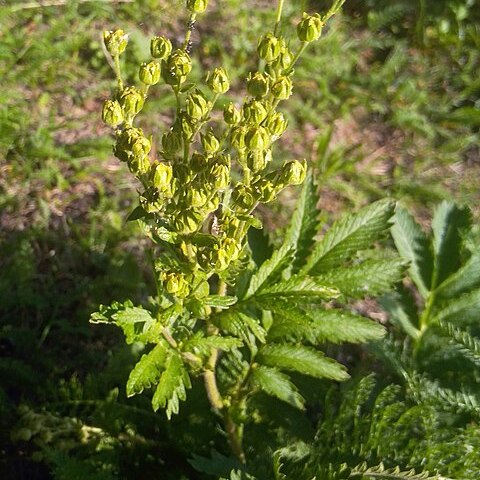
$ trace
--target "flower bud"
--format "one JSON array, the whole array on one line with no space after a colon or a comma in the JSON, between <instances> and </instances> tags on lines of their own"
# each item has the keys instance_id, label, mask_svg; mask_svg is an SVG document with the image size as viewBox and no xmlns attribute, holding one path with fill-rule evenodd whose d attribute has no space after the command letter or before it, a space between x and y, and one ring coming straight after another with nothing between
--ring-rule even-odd
<instances>
[{"instance_id":1,"label":"flower bud","mask_svg":"<svg viewBox=\"0 0 480 480\"><path fill-rule=\"evenodd\" d=\"M270 180L264 177L262 177L253 184L252 186L259 198L259 202L266 203L273 201L276 197L280 189Z\"/></svg>"},{"instance_id":2,"label":"flower bud","mask_svg":"<svg viewBox=\"0 0 480 480\"><path fill-rule=\"evenodd\" d=\"M153 85L159 82L160 78L161 68L159 63L155 61L152 61L148 63L145 62L141 64L139 71L139 77L140 81L146 85Z\"/></svg>"},{"instance_id":3,"label":"flower bud","mask_svg":"<svg viewBox=\"0 0 480 480\"><path fill-rule=\"evenodd\" d=\"M230 259L228 253L222 248L219 249L214 251L212 255L212 263L214 263L215 269L218 272L225 271L223 270L227 269L230 263Z\"/></svg>"},{"instance_id":4,"label":"flower bud","mask_svg":"<svg viewBox=\"0 0 480 480\"><path fill-rule=\"evenodd\" d=\"M171 294L180 297L184 297L188 296L189 290L189 285L186 280L184 275L180 273L173 272L171 273L162 275L163 284L166 291Z\"/></svg>"},{"instance_id":5,"label":"flower bud","mask_svg":"<svg viewBox=\"0 0 480 480\"><path fill-rule=\"evenodd\" d=\"M103 103L102 118L104 123L111 127L117 126L124 122L122 109L118 101L108 99Z\"/></svg>"},{"instance_id":6,"label":"flower bud","mask_svg":"<svg viewBox=\"0 0 480 480\"><path fill-rule=\"evenodd\" d=\"M200 172L205 171L205 169L208 164L208 159L206 155L198 153L199 152L194 152L190 160L190 169L194 172Z\"/></svg>"},{"instance_id":7,"label":"flower bud","mask_svg":"<svg viewBox=\"0 0 480 480\"><path fill-rule=\"evenodd\" d=\"M239 182L234 188L232 192L232 202L242 210L247 211L254 207L256 200L251 190L245 185Z\"/></svg>"},{"instance_id":8,"label":"flower bud","mask_svg":"<svg viewBox=\"0 0 480 480\"><path fill-rule=\"evenodd\" d=\"M224 68L216 68L208 74L207 79L207 85L214 93L219 94L223 94L227 92L230 88L230 84L229 79L227 73Z\"/></svg>"},{"instance_id":9,"label":"flower bud","mask_svg":"<svg viewBox=\"0 0 480 480\"><path fill-rule=\"evenodd\" d=\"M284 116L281 112L277 112L273 111L268 116L265 123L265 126L269 131L272 136L275 140L279 138L285 131L287 129L288 123Z\"/></svg>"},{"instance_id":10,"label":"flower bud","mask_svg":"<svg viewBox=\"0 0 480 480\"><path fill-rule=\"evenodd\" d=\"M213 133L214 132L210 129L205 135L201 134L201 141L204 151L208 154L214 155L219 149L220 147L220 143Z\"/></svg>"},{"instance_id":11,"label":"flower bud","mask_svg":"<svg viewBox=\"0 0 480 480\"><path fill-rule=\"evenodd\" d=\"M193 188L189 186L186 193L186 201L190 207L199 208L204 206L208 200L208 195L205 190Z\"/></svg>"},{"instance_id":12,"label":"flower bud","mask_svg":"<svg viewBox=\"0 0 480 480\"><path fill-rule=\"evenodd\" d=\"M265 60L265 62L270 63L276 59L279 55L281 50L281 44L278 38L273 35L272 33L268 33L261 38L257 50L259 55L261 59Z\"/></svg>"},{"instance_id":13,"label":"flower bud","mask_svg":"<svg viewBox=\"0 0 480 480\"><path fill-rule=\"evenodd\" d=\"M131 127L123 130L117 135L117 141L114 148L114 153L119 160L127 162L128 161L135 157L144 157L150 152L151 146L150 142L143 134L142 129L132 128Z\"/></svg>"},{"instance_id":14,"label":"flower bud","mask_svg":"<svg viewBox=\"0 0 480 480\"><path fill-rule=\"evenodd\" d=\"M262 150L255 150L248 153L247 158L247 167L254 173L260 172L260 171L264 170L268 163L271 161L272 157L271 150L264 151Z\"/></svg>"},{"instance_id":15,"label":"flower bud","mask_svg":"<svg viewBox=\"0 0 480 480\"><path fill-rule=\"evenodd\" d=\"M296 160L287 163L283 165L279 178L280 182L286 185L296 185L300 184L304 181L306 174L306 161L300 162Z\"/></svg>"},{"instance_id":16,"label":"flower bud","mask_svg":"<svg viewBox=\"0 0 480 480\"><path fill-rule=\"evenodd\" d=\"M186 2L186 6L188 10L192 13L198 14L203 13L206 9L208 4L208 0L187 0Z\"/></svg>"},{"instance_id":17,"label":"flower bud","mask_svg":"<svg viewBox=\"0 0 480 480\"><path fill-rule=\"evenodd\" d=\"M264 127L260 126L255 126L248 130L245 136L245 143L246 147L250 150L264 150L268 148L270 140L270 135L268 131Z\"/></svg>"},{"instance_id":18,"label":"flower bud","mask_svg":"<svg viewBox=\"0 0 480 480\"><path fill-rule=\"evenodd\" d=\"M160 191L169 190L170 185L172 180L173 174L172 166L168 164L162 163L155 163L152 167L153 178L152 181L155 188Z\"/></svg>"},{"instance_id":19,"label":"flower bud","mask_svg":"<svg viewBox=\"0 0 480 480\"><path fill-rule=\"evenodd\" d=\"M167 58L171 54L172 50L172 45L170 40L163 36L157 36L151 39L150 50L152 57L162 60Z\"/></svg>"},{"instance_id":20,"label":"flower bud","mask_svg":"<svg viewBox=\"0 0 480 480\"><path fill-rule=\"evenodd\" d=\"M162 65L162 75L166 84L177 86L185 81L192 68L192 64L190 56L184 50L178 49L171 54L164 62Z\"/></svg>"},{"instance_id":21,"label":"flower bud","mask_svg":"<svg viewBox=\"0 0 480 480\"><path fill-rule=\"evenodd\" d=\"M211 107L211 103L205 97L201 91L195 90L193 93L189 94L186 100L186 112L189 117L194 120L198 121L204 118L209 112Z\"/></svg>"},{"instance_id":22,"label":"flower bud","mask_svg":"<svg viewBox=\"0 0 480 480\"><path fill-rule=\"evenodd\" d=\"M179 233L188 234L195 232L202 221L204 219L194 211L190 209L187 210L183 210L179 212L174 222L174 227Z\"/></svg>"},{"instance_id":23,"label":"flower bud","mask_svg":"<svg viewBox=\"0 0 480 480\"><path fill-rule=\"evenodd\" d=\"M222 247L225 251L229 257L230 261L236 260L240 254L241 252L241 246L239 242L235 239L226 237L223 241Z\"/></svg>"},{"instance_id":24,"label":"flower bud","mask_svg":"<svg viewBox=\"0 0 480 480\"><path fill-rule=\"evenodd\" d=\"M246 148L245 147L245 142L246 128L242 126L233 129L231 133L231 145L237 150L241 151Z\"/></svg>"},{"instance_id":25,"label":"flower bud","mask_svg":"<svg viewBox=\"0 0 480 480\"><path fill-rule=\"evenodd\" d=\"M172 156L181 149L182 145L182 141L181 136L172 129L170 131L162 136L162 145L164 152L167 156Z\"/></svg>"},{"instance_id":26,"label":"flower bud","mask_svg":"<svg viewBox=\"0 0 480 480\"><path fill-rule=\"evenodd\" d=\"M241 115L240 111L236 109L234 104L231 102L225 106L223 114L225 122L229 125L234 125L240 122L241 119Z\"/></svg>"},{"instance_id":27,"label":"flower bud","mask_svg":"<svg viewBox=\"0 0 480 480\"><path fill-rule=\"evenodd\" d=\"M143 175L150 171L150 161L148 156L143 155L137 155L139 156L134 156L129 159L128 164L129 169L133 175Z\"/></svg>"},{"instance_id":28,"label":"flower bud","mask_svg":"<svg viewBox=\"0 0 480 480\"><path fill-rule=\"evenodd\" d=\"M188 140L192 138L196 130L196 123L194 119L188 116L186 112L182 112L177 119L176 123L174 126L174 131L180 135Z\"/></svg>"},{"instance_id":29,"label":"flower bud","mask_svg":"<svg viewBox=\"0 0 480 480\"><path fill-rule=\"evenodd\" d=\"M273 65L277 70L287 70L291 65L294 57L290 49L286 44L285 40L281 39L281 53L275 61Z\"/></svg>"},{"instance_id":30,"label":"flower bud","mask_svg":"<svg viewBox=\"0 0 480 480\"><path fill-rule=\"evenodd\" d=\"M268 94L269 89L269 85L270 81L268 76L257 71L254 75L250 73L247 79L247 90L250 95L254 97L262 97Z\"/></svg>"},{"instance_id":31,"label":"flower bud","mask_svg":"<svg viewBox=\"0 0 480 480\"><path fill-rule=\"evenodd\" d=\"M209 176L209 181L214 185L215 189L219 190L223 190L229 186L230 180L230 169L227 165L219 164L215 164L211 166L208 174Z\"/></svg>"},{"instance_id":32,"label":"flower bud","mask_svg":"<svg viewBox=\"0 0 480 480\"><path fill-rule=\"evenodd\" d=\"M289 77L283 76L278 79L272 86L271 91L274 97L279 100L285 100L289 98L292 94L293 85L291 80Z\"/></svg>"},{"instance_id":33,"label":"flower bud","mask_svg":"<svg viewBox=\"0 0 480 480\"><path fill-rule=\"evenodd\" d=\"M297 34L299 39L303 42L311 42L317 40L321 36L323 25L323 23L319 14L309 15L305 12L302 19L297 26Z\"/></svg>"},{"instance_id":34,"label":"flower bud","mask_svg":"<svg viewBox=\"0 0 480 480\"><path fill-rule=\"evenodd\" d=\"M216 194L215 196L211 197L202 208L202 209L204 213L204 218L211 213L217 210L220 203L220 199Z\"/></svg>"},{"instance_id":35,"label":"flower bud","mask_svg":"<svg viewBox=\"0 0 480 480\"><path fill-rule=\"evenodd\" d=\"M243 115L246 121L254 124L258 125L266 118L267 114L267 109L260 101L254 100L247 103L243 106Z\"/></svg>"},{"instance_id":36,"label":"flower bud","mask_svg":"<svg viewBox=\"0 0 480 480\"><path fill-rule=\"evenodd\" d=\"M123 110L125 116L129 117L133 117L139 113L143 107L144 103L144 97L143 93L139 91L136 87L126 87L122 92L120 96L119 102Z\"/></svg>"},{"instance_id":37,"label":"flower bud","mask_svg":"<svg viewBox=\"0 0 480 480\"><path fill-rule=\"evenodd\" d=\"M119 29L114 31L104 31L103 36L104 44L107 50L112 57L122 54L125 50L128 43L128 35L123 30Z\"/></svg>"}]
</instances>

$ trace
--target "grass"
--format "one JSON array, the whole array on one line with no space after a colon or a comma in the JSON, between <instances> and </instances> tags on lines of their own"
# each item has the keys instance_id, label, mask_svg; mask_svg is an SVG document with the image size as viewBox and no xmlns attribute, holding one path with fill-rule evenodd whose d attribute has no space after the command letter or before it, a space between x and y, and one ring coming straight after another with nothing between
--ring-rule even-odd
<instances>
[{"instance_id":1,"label":"grass","mask_svg":"<svg viewBox=\"0 0 480 480\"><path fill-rule=\"evenodd\" d=\"M100 106L114 82L101 45L101 30L120 26L131 34L130 60L126 67L130 81L135 81L133 65L147 55L149 34L180 31L177 14L181 1L140 0L134 3L68 1L51 7L6 0L0 8L0 207L0 377L0 472L3 478L50 478L57 464L85 460L87 470L102 463L119 466L118 451L127 456L125 478L136 478L135 455L143 451L152 475L165 472L189 448L209 453L194 432L174 441L171 431L196 415L194 408L168 427L157 415L153 421L148 404L143 398L126 401L117 386L125 384L126 366L140 352L118 346L118 335L87 324L88 315L98 304L132 295L136 301L146 301L151 284L137 225L124 222L136 194L128 172L111 155L111 135L100 122ZM297 69L297 88L287 113L291 128L278 153L279 158L308 158L316 169L322 192L321 207L332 216L388 194L412 206L420 215L444 197L471 205L478 220L480 213L479 93L480 25L470 5L469 16L445 8L433 13L438 16L418 19L408 2L369 2L361 8L355 3L327 29L324 41L310 49ZM255 39L274 15L267 2L218 1L194 34L196 61L206 66L224 64L235 78L244 78L254 67ZM63 438L33 436L30 442L12 442L9 434L22 424L21 403L45 415L44 409L51 410L56 419L42 417L36 421L58 426L76 418L79 425L99 427L93 446L84 445L76 455ZM161 131L173 104L158 89L149 105L144 126L155 134ZM293 203L295 191L282 196L283 206L262 213L271 225L281 226ZM286 2L285 26L290 24L307 2ZM323 2L310 2L315 9Z\"/></svg>"}]
</instances>

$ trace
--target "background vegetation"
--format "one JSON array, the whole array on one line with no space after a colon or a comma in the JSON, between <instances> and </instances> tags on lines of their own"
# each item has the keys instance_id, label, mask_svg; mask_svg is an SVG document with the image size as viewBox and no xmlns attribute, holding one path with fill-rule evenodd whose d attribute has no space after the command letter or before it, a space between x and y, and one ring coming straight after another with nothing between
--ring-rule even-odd
<instances>
[{"instance_id":1,"label":"background vegetation","mask_svg":"<svg viewBox=\"0 0 480 480\"><path fill-rule=\"evenodd\" d=\"M111 137L100 121L101 104L112 86L112 73L102 50L101 31L118 26L129 32L134 54L126 68L132 79L136 73L133 67L146 57L151 34L181 32L184 19L177 16L182 1L145 0L122 2L73 0L43 7L37 2L4 1L0 9L0 475L6 479L141 478L218 478L237 466L226 459L221 436L215 434L215 418L199 414L209 409L199 388L180 416L169 423L151 410L148 398L125 399L124 387L129 370L141 354L140 345L125 347L119 331L88 324L87 319L99 304L129 297L140 304L154 287L143 254L143 241L134 223L124 223L137 188L126 171L111 155ZM443 277L443 281L467 264L478 278L478 235L480 167L479 135L480 119L480 7L474 0L351 0L329 28L323 41L309 50L297 69L297 88L287 110L290 126L277 159L308 158L316 173L323 219L330 222L342 213L389 195L403 204L426 229L436 205L447 198L472 210L443 206L443 225L458 233L438 255L442 262L453 251L461 252ZM254 426L259 452L268 457L277 452L276 478L330 478L346 464L350 470L364 460L440 471L455 478L480 478L479 388L478 279L445 297L435 293L439 311L448 311L439 325L433 325L419 348L415 333L420 318L436 318L414 310L404 290L411 292L422 310L422 284L411 269L411 279L395 295L383 298L382 307L366 301L355 308L385 323L387 310L392 323L389 343L370 346L368 351L350 347L333 352L357 374L341 400L336 400L328 383L309 383L308 416L299 417L277 404L267 429ZM245 78L252 65L256 41L266 22L273 23L273 8L269 1L217 0L193 34L195 61L206 65L224 63L233 78ZM161 131L169 115L170 101L159 89L142 120L153 133ZM293 209L297 191L287 191L277 206L261 212L270 227L281 227ZM287 1L287 22L302 10L319 10L326 2ZM397 443L393 453L381 450L380 432L392 427ZM405 212L402 232L428 243L411 223ZM469 295L459 314L448 302L461 293ZM430 452L427 463L416 457L418 450ZM265 479L260 456L258 470L249 473ZM362 375L375 370L382 382ZM328 438L332 431L344 432L342 438ZM401 254L401 233L393 234ZM452 326L456 314L467 321ZM380 416L374 406L384 406ZM425 308L434 302L425 297Z\"/></svg>"}]
</instances>

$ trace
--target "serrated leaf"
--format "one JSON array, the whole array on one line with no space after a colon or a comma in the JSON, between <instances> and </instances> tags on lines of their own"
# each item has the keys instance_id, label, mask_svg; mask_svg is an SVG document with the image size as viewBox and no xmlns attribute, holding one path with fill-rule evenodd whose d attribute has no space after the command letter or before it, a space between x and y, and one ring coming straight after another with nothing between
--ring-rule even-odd
<instances>
[{"instance_id":1,"label":"serrated leaf","mask_svg":"<svg viewBox=\"0 0 480 480\"><path fill-rule=\"evenodd\" d=\"M423 472L417 473L415 469L403 470L398 466L386 469L382 462L378 466L369 467L365 462L352 469L349 478L364 478L362 477L375 478L389 480L450 480L437 474L432 475L428 472Z\"/></svg>"},{"instance_id":2,"label":"serrated leaf","mask_svg":"<svg viewBox=\"0 0 480 480\"><path fill-rule=\"evenodd\" d=\"M480 254L475 254L458 270L447 278L445 281L440 284L435 293L437 297L445 299L458 297L460 295L468 292L471 290L480 286Z\"/></svg>"},{"instance_id":3,"label":"serrated leaf","mask_svg":"<svg viewBox=\"0 0 480 480\"><path fill-rule=\"evenodd\" d=\"M465 294L450 302L446 305L441 307L441 310L435 314L433 321L439 322L439 321L459 323L466 323L475 322L480 319L480 290L476 290L468 294Z\"/></svg>"},{"instance_id":4,"label":"serrated leaf","mask_svg":"<svg viewBox=\"0 0 480 480\"><path fill-rule=\"evenodd\" d=\"M248 344L252 346L252 341L251 334L261 342L265 344L266 332L257 319L253 318L242 312L233 309L221 314L216 318L221 329L238 337Z\"/></svg>"},{"instance_id":5,"label":"serrated leaf","mask_svg":"<svg viewBox=\"0 0 480 480\"><path fill-rule=\"evenodd\" d=\"M319 283L336 288L345 296L353 298L362 298L367 295L374 296L387 291L396 283L401 281L406 265L402 259L390 259L388 260L369 260L365 261L360 264L347 267L339 267L329 271L324 274L315 277Z\"/></svg>"},{"instance_id":6,"label":"serrated leaf","mask_svg":"<svg viewBox=\"0 0 480 480\"><path fill-rule=\"evenodd\" d=\"M467 331L460 329L449 323L440 322L439 327L440 331L457 347L457 351L476 365L480 367L480 340L474 337Z\"/></svg>"},{"instance_id":7,"label":"serrated leaf","mask_svg":"<svg viewBox=\"0 0 480 480\"><path fill-rule=\"evenodd\" d=\"M291 245L295 249L295 254L293 263L294 271L298 270L304 263L315 242L315 236L318 230L318 213L317 206L319 199L316 186L313 179L313 174L310 169L304 182L300 196L297 202L293 216L286 234L284 243Z\"/></svg>"},{"instance_id":8,"label":"serrated leaf","mask_svg":"<svg viewBox=\"0 0 480 480\"><path fill-rule=\"evenodd\" d=\"M296 371L300 373L318 378L326 378L338 381L343 381L349 378L344 366L332 359L324 356L324 354L312 348L301 345L275 344L269 344L261 348L257 357L258 362L271 367L288 370Z\"/></svg>"},{"instance_id":9,"label":"serrated leaf","mask_svg":"<svg viewBox=\"0 0 480 480\"><path fill-rule=\"evenodd\" d=\"M163 344L157 344L148 354L144 354L134 367L129 376L126 387L127 396L130 397L136 394L142 393L144 389L150 388L158 383L168 354L168 351Z\"/></svg>"},{"instance_id":10,"label":"serrated leaf","mask_svg":"<svg viewBox=\"0 0 480 480\"><path fill-rule=\"evenodd\" d=\"M253 385L270 395L280 399L296 408L303 410L305 401L287 375L274 368L265 367L260 365L253 370L252 377Z\"/></svg>"},{"instance_id":11,"label":"serrated leaf","mask_svg":"<svg viewBox=\"0 0 480 480\"><path fill-rule=\"evenodd\" d=\"M217 308L226 309L233 305L238 301L237 297L233 296L210 295L203 299L203 303L206 305Z\"/></svg>"},{"instance_id":12,"label":"serrated leaf","mask_svg":"<svg viewBox=\"0 0 480 480\"><path fill-rule=\"evenodd\" d=\"M291 301L302 300L311 302L331 300L339 297L340 293L336 288L324 285L314 277L296 275L287 280L279 282L263 290L254 297L254 301L266 307L267 303L271 303L281 299L290 299Z\"/></svg>"},{"instance_id":13,"label":"serrated leaf","mask_svg":"<svg viewBox=\"0 0 480 480\"><path fill-rule=\"evenodd\" d=\"M251 277L249 286L245 296L245 298L249 298L264 287L268 285L271 280L282 271L291 260L293 256L293 251L291 245L285 245L274 252L271 258L265 261Z\"/></svg>"},{"instance_id":14,"label":"serrated leaf","mask_svg":"<svg viewBox=\"0 0 480 480\"><path fill-rule=\"evenodd\" d=\"M431 285L433 269L433 257L430 244L424 232L407 210L398 207L394 217L394 224L391 230L396 247L401 256L410 261L410 274L418 289L423 298L426 298L430 289Z\"/></svg>"},{"instance_id":15,"label":"serrated leaf","mask_svg":"<svg viewBox=\"0 0 480 480\"><path fill-rule=\"evenodd\" d=\"M179 410L179 400L186 400L186 389L191 387L190 379L180 356L176 353L171 352L165 363L165 368L161 376L157 387L152 399L152 407L156 411L160 408L166 408L167 419L171 419L172 413L177 414Z\"/></svg>"},{"instance_id":16,"label":"serrated leaf","mask_svg":"<svg viewBox=\"0 0 480 480\"><path fill-rule=\"evenodd\" d=\"M353 214L347 216L334 223L314 249L301 273L317 274L339 265L360 251L371 247L390 226L390 219L394 213L395 203L390 200L381 200L370 205Z\"/></svg>"},{"instance_id":17,"label":"serrated leaf","mask_svg":"<svg viewBox=\"0 0 480 480\"><path fill-rule=\"evenodd\" d=\"M431 288L435 288L439 285L450 275L460 267L461 263L462 235L462 230L470 226L471 219L469 210L460 208L451 202L444 201L439 206L435 212L432 222L434 261L434 283Z\"/></svg>"},{"instance_id":18,"label":"serrated leaf","mask_svg":"<svg viewBox=\"0 0 480 480\"><path fill-rule=\"evenodd\" d=\"M218 335L204 336L202 332L197 332L197 334L185 343L185 350L192 350L207 353L214 349L225 351L229 351L235 348L242 346L242 341L238 338Z\"/></svg>"},{"instance_id":19,"label":"serrated leaf","mask_svg":"<svg viewBox=\"0 0 480 480\"><path fill-rule=\"evenodd\" d=\"M412 321L412 317L408 312L408 306L403 303L400 295L389 295L380 299L381 306L386 310L389 315L389 319L392 324L403 329L410 337L417 339L421 337L421 332Z\"/></svg>"}]
</instances>

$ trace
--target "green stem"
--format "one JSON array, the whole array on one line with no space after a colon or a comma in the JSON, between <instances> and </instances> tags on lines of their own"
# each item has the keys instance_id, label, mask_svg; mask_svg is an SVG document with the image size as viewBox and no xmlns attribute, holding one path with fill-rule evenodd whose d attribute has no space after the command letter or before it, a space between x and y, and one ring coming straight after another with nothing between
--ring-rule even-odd
<instances>
[{"instance_id":1,"label":"green stem","mask_svg":"<svg viewBox=\"0 0 480 480\"><path fill-rule=\"evenodd\" d=\"M274 31L274 35L276 36L278 32L280 25L283 8L284 2L284 0L278 0L277 13L275 26Z\"/></svg>"},{"instance_id":2,"label":"green stem","mask_svg":"<svg viewBox=\"0 0 480 480\"><path fill-rule=\"evenodd\" d=\"M121 75L120 58L118 54L113 57L115 69L115 74L117 78L118 86L119 91L122 91L124 87L123 81Z\"/></svg>"},{"instance_id":3,"label":"green stem","mask_svg":"<svg viewBox=\"0 0 480 480\"><path fill-rule=\"evenodd\" d=\"M196 20L196 14L194 13L192 13L189 19L189 26L185 35L185 39L183 45L183 50L187 50L191 37L192 32L192 28L190 26L194 24Z\"/></svg>"},{"instance_id":4,"label":"green stem","mask_svg":"<svg viewBox=\"0 0 480 480\"><path fill-rule=\"evenodd\" d=\"M305 50L309 43L310 42L302 42L302 44L300 48L297 52L293 59L291 64L287 70L286 69L285 75L286 75L290 74L293 69L293 68Z\"/></svg>"}]
</instances>

